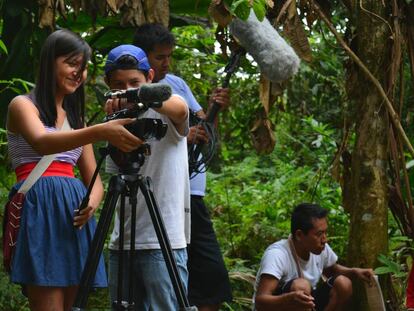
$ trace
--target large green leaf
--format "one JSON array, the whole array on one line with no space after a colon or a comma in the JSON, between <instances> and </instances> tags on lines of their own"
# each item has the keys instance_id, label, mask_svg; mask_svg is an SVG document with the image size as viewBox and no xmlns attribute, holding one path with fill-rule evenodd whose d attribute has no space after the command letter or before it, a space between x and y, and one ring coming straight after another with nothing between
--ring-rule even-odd
<instances>
[{"instance_id":1,"label":"large green leaf","mask_svg":"<svg viewBox=\"0 0 414 311\"><path fill-rule=\"evenodd\" d=\"M256 15L259 20L263 20L266 14L266 10L267 6L266 0L224 0L225 3L229 9L232 14L243 20L247 20L250 13L251 9L253 9Z\"/></svg>"},{"instance_id":2,"label":"large green leaf","mask_svg":"<svg viewBox=\"0 0 414 311\"><path fill-rule=\"evenodd\" d=\"M0 49L4 51L4 53L8 54L8 51L6 46L2 40L0 40Z\"/></svg>"},{"instance_id":3,"label":"large green leaf","mask_svg":"<svg viewBox=\"0 0 414 311\"><path fill-rule=\"evenodd\" d=\"M375 274L379 275L391 273L394 271L388 267L384 266L383 267L379 267L374 270Z\"/></svg>"},{"instance_id":4,"label":"large green leaf","mask_svg":"<svg viewBox=\"0 0 414 311\"><path fill-rule=\"evenodd\" d=\"M259 21L261 21L265 18L266 12L266 0L254 0L253 5L253 9Z\"/></svg>"},{"instance_id":5,"label":"large green leaf","mask_svg":"<svg viewBox=\"0 0 414 311\"><path fill-rule=\"evenodd\" d=\"M236 0L231 3L230 10L232 13L238 17L243 20L247 20L248 17L250 13L250 4L249 0Z\"/></svg>"}]
</instances>

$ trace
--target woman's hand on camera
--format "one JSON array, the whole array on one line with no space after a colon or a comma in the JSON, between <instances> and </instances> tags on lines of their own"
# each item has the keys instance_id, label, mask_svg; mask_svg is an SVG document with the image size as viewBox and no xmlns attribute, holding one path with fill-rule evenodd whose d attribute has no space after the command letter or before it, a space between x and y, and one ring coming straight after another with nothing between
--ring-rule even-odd
<instances>
[{"instance_id":1,"label":"woman's hand on camera","mask_svg":"<svg viewBox=\"0 0 414 311\"><path fill-rule=\"evenodd\" d=\"M130 152L136 149L144 143L141 139L129 132L124 126L135 121L135 119L129 118L124 119L120 119L112 120L108 122L102 124L104 133L103 134L104 138L112 145L124 152Z\"/></svg>"}]
</instances>

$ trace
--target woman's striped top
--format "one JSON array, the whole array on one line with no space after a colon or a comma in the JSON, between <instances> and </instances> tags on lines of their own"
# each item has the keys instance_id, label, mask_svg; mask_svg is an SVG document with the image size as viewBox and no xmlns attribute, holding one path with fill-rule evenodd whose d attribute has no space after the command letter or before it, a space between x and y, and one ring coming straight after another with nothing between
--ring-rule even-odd
<instances>
[{"instance_id":1,"label":"woman's striped top","mask_svg":"<svg viewBox=\"0 0 414 311\"><path fill-rule=\"evenodd\" d=\"M9 157L11 161L13 169L23 164L33 162L38 162L42 158L22 136L22 135L13 133L7 130L8 148ZM82 152L82 147L78 147L78 148L57 154L55 161L59 161L69 163L75 166ZM58 130L54 127L45 126L46 132L54 132ZM29 96L28 98L32 100Z\"/></svg>"}]
</instances>

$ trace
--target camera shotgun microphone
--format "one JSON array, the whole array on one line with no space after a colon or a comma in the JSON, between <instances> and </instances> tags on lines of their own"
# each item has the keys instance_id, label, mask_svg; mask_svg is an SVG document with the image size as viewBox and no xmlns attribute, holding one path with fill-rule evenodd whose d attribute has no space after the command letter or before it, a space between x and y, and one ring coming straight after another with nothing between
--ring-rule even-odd
<instances>
[{"instance_id":1,"label":"camera shotgun microphone","mask_svg":"<svg viewBox=\"0 0 414 311\"><path fill-rule=\"evenodd\" d=\"M162 106L162 102L170 98L172 94L171 86L164 84L155 83L153 84L144 84L138 88L131 88L126 90L110 91L104 94L105 99L120 99L124 98L130 103L142 103L147 105L150 107L158 108Z\"/></svg>"}]
</instances>

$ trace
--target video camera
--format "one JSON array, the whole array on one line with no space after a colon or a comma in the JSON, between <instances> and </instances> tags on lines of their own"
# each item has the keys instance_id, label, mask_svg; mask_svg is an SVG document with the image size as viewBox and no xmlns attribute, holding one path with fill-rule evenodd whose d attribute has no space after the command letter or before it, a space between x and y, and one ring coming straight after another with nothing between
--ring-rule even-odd
<instances>
[{"instance_id":1,"label":"video camera","mask_svg":"<svg viewBox=\"0 0 414 311\"><path fill-rule=\"evenodd\" d=\"M127 102L132 103L141 103L144 105L148 105L151 107L158 108L162 106L162 102L170 98L172 93L171 88L169 85L158 83L151 84L145 84L138 88L132 88L124 90L109 91L104 94L105 99L120 99L125 98Z\"/></svg>"},{"instance_id":2,"label":"video camera","mask_svg":"<svg viewBox=\"0 0 414 311\"><path fill-rule=\"evenodd\" d=\"M125 125L125 128L134 135L143 140L147 141L152 139L159 140L164 137L167 131L167 124L163 123L160 119L148 118L138 118L139 116L150 108L158 108L162 106L163 101L167 100L171 95L172 91L168 85L154 83L156 84L145 84L138 88L133 88L125 90L110 91L104 94L106 99L125 99L131 106L128 108L120 110L105 117L103 122L124 118L137 118L134 122ZM149 144L144 144L138 149L128 153L124 152L109 144L109 154L115 163L122 170L132 165L137 161L140 167L143 163L143 158L150 154Z\"/></svg>"}]
</instances>

